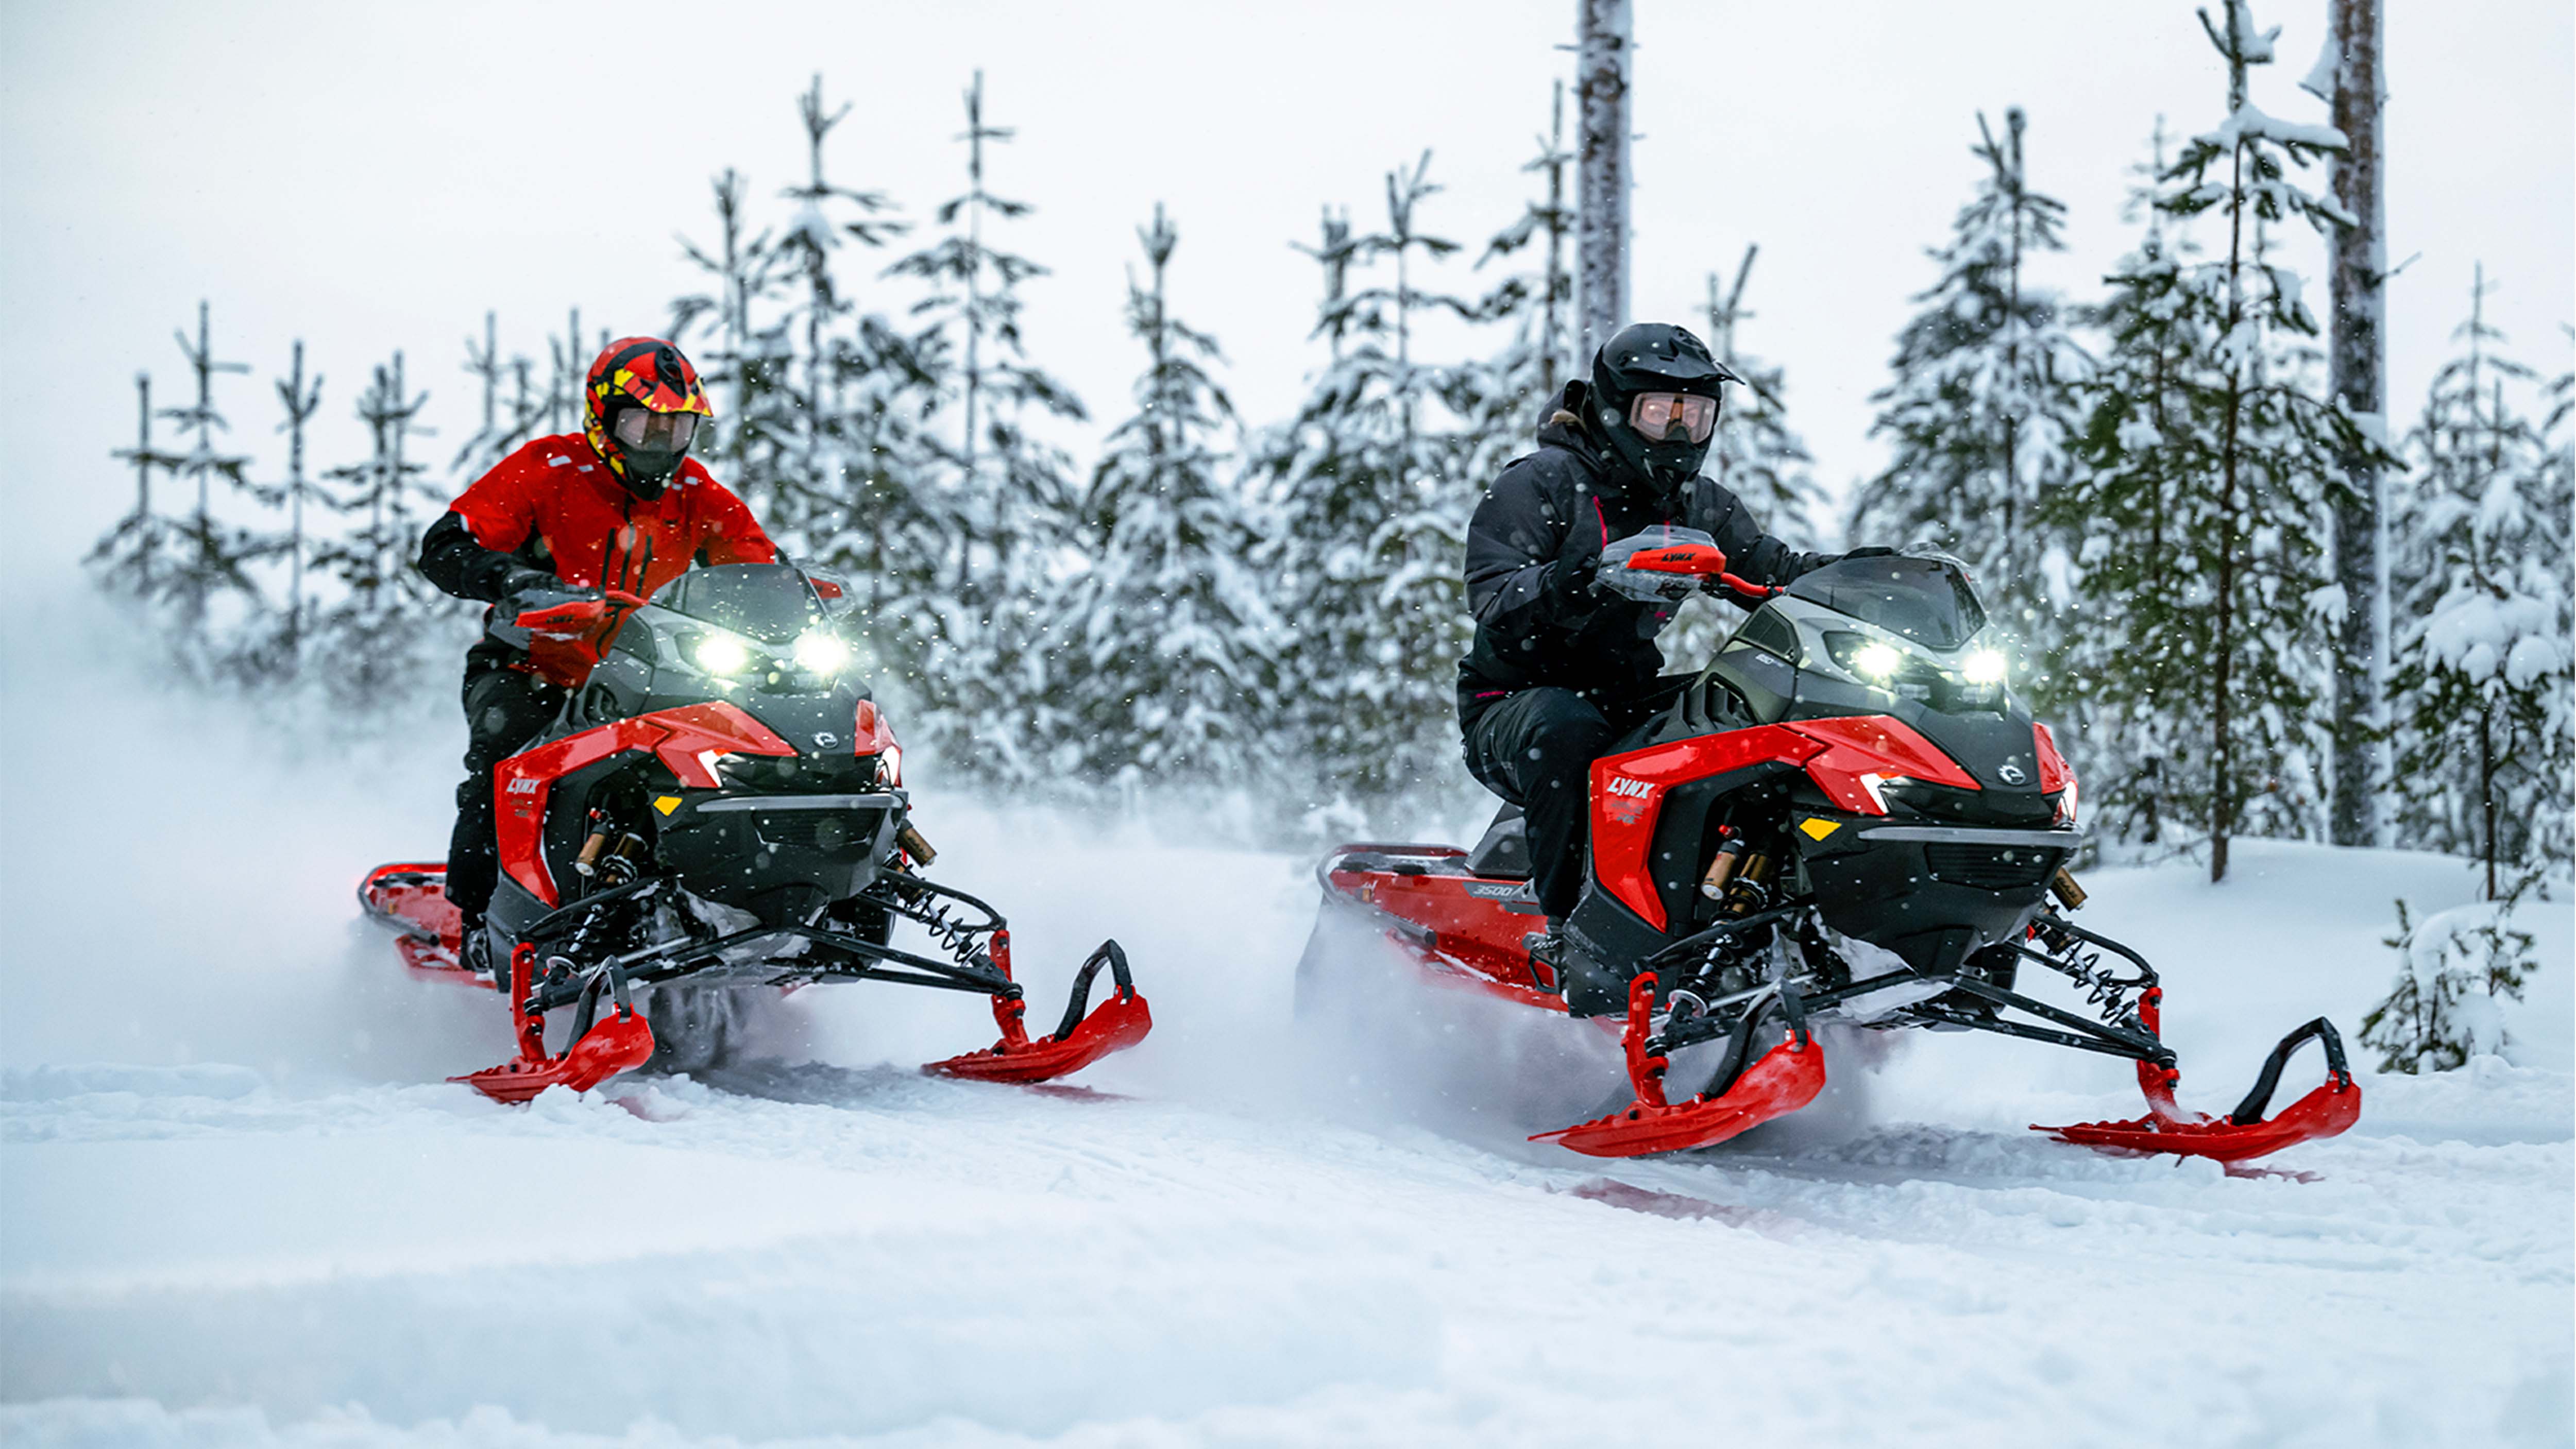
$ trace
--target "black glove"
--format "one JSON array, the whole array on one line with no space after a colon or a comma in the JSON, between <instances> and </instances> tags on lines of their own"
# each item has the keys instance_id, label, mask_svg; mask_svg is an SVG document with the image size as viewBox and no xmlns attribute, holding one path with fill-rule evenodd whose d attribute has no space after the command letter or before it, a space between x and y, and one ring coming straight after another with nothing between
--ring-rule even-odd
<instances>
[{"instance_id":1,"label":"black glove","mask_svg":"<svg viewBox=\"0 0 2576 1449\"><path fill-rule=\"evenodd\" d=\"M1869 546L1850 550L1838 556L1836 561L1863 558L1894 557L1898 551L1892 548L1879 546Z\"/></svg>"},{"instance_id":2,"label":"black glove","mask_svg":"<svg viewBox=\"0 0 2576 1449\"><path fill-rule=\"evenodd\" d=\"M1588 616L1599 604L1593 588L1599 563L1597 551L1563 555L1551 565L1546 586L1547 594L1560 614L1571 619Z\"/></svg>"}]
</instances>

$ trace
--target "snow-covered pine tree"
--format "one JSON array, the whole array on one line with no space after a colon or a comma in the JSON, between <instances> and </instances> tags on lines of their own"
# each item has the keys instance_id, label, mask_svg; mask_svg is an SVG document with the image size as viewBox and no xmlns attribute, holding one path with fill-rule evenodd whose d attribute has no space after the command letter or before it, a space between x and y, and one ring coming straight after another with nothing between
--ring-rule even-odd
<instances>
[{"instance_id":1,"label":"snow-covered pine tree","mask_svg":"<svg viewBox=\"0 0 2576 1449\"><path fill-rule=\"evenodd\" d=\"M2571 580L2567 470L2539 423L2515 408L2507 396L2537 381L2532 368L2492 350L2503 335L2484 319L2487 284L2479 268L2468 318L2454 334L2466 347L2437 373L2407 445L2418 472L2398 493L2398 643L2392 692L2397 706L2398 811L2406 841L2478 858L2485 901L2515 895L2515 882L2557 864L2544 846L2564 839L2571 746L2571 618L2576 580Z\"/></svg>"},{"instance_id":2,"label":"snow-covered pine tree","mask_svg":"<svg viewBox=\"0 0 2576 1449\"><path fill-rule=\"evenodd\" d=\"M2062 251L2062 203L2029 187L2024 156L2025 115L2016 106L1999 138L1980 114L1976 154L1987 166L1973 198L1957 213L1950 242L1932 253L1942 272L1934 286L1916 297L1925 307L1900 333L1892 383L1873 397L1882 407L1872 431L1890 437L1894 454L1887 469L1860 489L1849 530L1854 543L1934 542L1967 562L1991 613L2043 656L2056 643L2054 583L2063 583L2062 541L2040 516L2043 499L2063 478L2065 440L2073 430L2072 388L2085 361L2063 322L2055 296L2030 278L2028 261L2037 253Z\"/></svg>"},{"instance_id":3,"label":"snow-covered pine tree","mask_svg":"<svg viewBox=\"0 0 2576 1449\"><path fill-rule=\"evenodd\" d=\"M1011 140L1016 130L986 123L982 72L966 92L968 189L936 209L940 239L895 263L889 272L916 278L929 289L914 310L931 328L915 340L914 361L956 406L959 441L949 463L950 482L935 509L948 549L945 586L924 598L924 615L935 632L919 688L933 708L932 731L949 763L1006 778L1035 779L1055 746L1071 738L1071 725L1054 701L1044 641L1068 563L1062 553L1073 505L1070 458L1030 428L1036 419L1082 420L1086 411L1070 389L1029 360L1021 327L1021 285L1048 272L1041 264L987 243L987 226L1027 215L1033 207L987 189L986 143Z\"/></svg>"},{"instance_id":4,"label":"snow-covered pine tree","mask_svg":"<svg viewBox=\"0 0 2576 1449\"><path fill-rule=\"evenodd\" d=\"M407 392L401 352L377 369L355 408L369 432L372 447L368 459L329 470L323 476L344 486L336 502L351 526L314 550L313 566L339 584L337 597L314 610L308 657L318 667L328 694L359 712L384 709L435 677L437 661L462 646L462 608L423 579L414 566L420 538L441 497L419 480L426 466L410 459L407 442L428 432L416 422L428 394Z\"/></svg>"},{"instance_id":5,"label":"snow-covered pine tree","mask_svg":"<svg viewBox=\"0 0 2576 1449\"><path fill-rule=\"evenodd\" d=\"M1576 218L1567 192L1567 170L1575 158L1564 143L1564 83L1555 83L1550 132L1537 139L1538 154L1521 169L1545 177L1545 195L1527 200L1519 217L1489 240L1476 268L1543 244L1536 266L1507 274L1475 306L1479 321L1508 328L1509 338L1501 352L1478 363L1451 370L1446 387L1448 406L1463 420L1464 448L1461 464L1468 479L1489 482L1511 458L1529 450L1547 404L1576 366L1568 353L1574 286L1566 252Z\"/></svg>"},{"instance_id":6,"label":"snow-covered pine tree","mask_svg":"<svg viewBox=\"0 0 2576 1449\"><path fill-rule=\"evenodd\" d=\"M900 347L883 318L864 317L835 271L835 253L848 244L879 248L910 228L888 214L893 205L884 194L845 187L826 179L824 143L850 107L826 110L818 74L798 104L807 143L808 181L783 193L796 210L775 244L781 266L802 288L782 319L791 354L782 384L790 389L795 422L777 457L776 498L784 529L810 553L833 553L863 576L876 577L911 511L912 470L886 467L872 429L883 413L862 396L884 385L884 373L905 363L886 354Z\"/></svg>"},{"instance_id":7,"label":"snow-covered pine tree","mask_svg":"<svg viewBox=\"0 0 2576 1449\"><path fill-rule=\"evenodd\" d=\"M1328 203L1321 208L1318 244L1312 247L1292 242L1291 247L1315 259L1324 272L1324 295L1317 332L1329 338L1330 358L1338 363L1350 318L1341 305L1347 293L1348 278L1354 255L1347 208L1337 215Z\"/></svg>"},{"instance_id":8,"label":"snow-covered pine tree","mask_svg":"<svg viewBox=\"0 0 2576 1449\"><path fill-rule=\"evenodd\" d=\"M215 636L227 624L251 638L262 632L254 621L212 618L218 600L235 602L254 614L262 600L249 568L265 552L260 537L217 511L216 502L251 493L247 456L220 451L215 436L230 429L214 398L213 380L221 374L249 372L247 363L217 361L211 343L208 304L200 301L196 337L173 333L196 381L194 403L163 410L160 415L194 438L186 451L166 457L163 464L175 482L194 485L193 509L176 527L175 567L161 590L176 606L175 626L184 647L195 649L205 667L228 669L236 663L237 645Z\"/></svg>"},{"instance_id":9,"label":"snow-covered pine tree","mask_svg":"<svg viewBox=\"0 0 2576 1449\"><path fill-rule=\"evenodd\" d=\"M1274 577L1283 617L1294 620L1280 687L1287 747L1332 785L1367 800L1429 787L1456 766L1452 670L1467 641L1461 562L1465 528L1481 485L1467 474L1439 397L1447 369L1418 362L1413 355L1416 315L1434 310L1472 318L1472 304L1418 284L1415 266L1456 252L1457 244L1421 230L1417 210L1440 188L1427 181L1428 152L1413 166L1387 174L1388 227L1321 252L1329 289L1316 332L1342 337L1342 354L1321 375L1295 420L1269 437L1254 465L1276 507L1281 561ZM1394 278L1331 296L1339 266L1391 261Z\"/></svg>"},{"instance_id":10,"label":"snow-covered pine tree","mask_svg":"<svg viewBox=\"0 0 2576 1449\"><path fill-rule=\"evenodd\" d=\"M2167 624L2189 610L2194 577L2176 548L2192 480L2214 471L2210 386L2185 386L2216 349L2217 320L2206 307L2189 306L2182 275L2198 254L2185 228L2174 226L2158 203L2168 165L2161 118L2127 218L2145 223L2140 241L2108 279L2112 294L2087 319L2107 341L2104 353L2079 390L2085 411L2067 486L2043 504L2044 522L2068 538L2076 559L2075 605L2056 671L2036 691L2079 775L2096 837L2158 849L2176 842L2206 813L2206 795L2191 792L2194 718L2177 704L2199 698L2206 665Z\"/></svg>"},{"instance_id":11,"label":"snow-covered pine tree","mask_svg":"<svg viewBox=\"0 0 2576 1449\"><path fill-rule=\"evenodd\" d=\"M1811 473L1813 460L1801 437L1787 424L1785 370L1741 349L1737 329L1752 313L1744 306L1744 293L1759 246L1748 244L1731 286L1721 297L1717 273L1709 274L1708 340L1718 359L1745 380L1743 386L1729 387L1704 471L1744 501L1767 532L1803 549L1818 546L1817 523L1826 495Z\"/></svg>"},{"instance_id":12,"label":"snow-covered pine tree","mask_svg":"<svg viewBox=\"0 0 2576 1449\"><path fill-rule=\"evenodd\" d=\"M2576 607L2569 534L2576 501L2576 456L2564 438L2576 375L2563 374L2541 392L2545 418L2537 426L2506 404L2508 385L2532 382L2531 370L2487 350L2502 335L2483 319L2484 278L2479 268L2469 320L2455 334L2467 349L2438 372L2407 446L2419 471L2392 494L2399 621L2393 691L2401 838L2476 857L2480 864L2481 900L2414 923L2398 901L2400 972L2389 997L2364 1020L2364 1037L2391 1070L2447 1069L2507 1047L2498 999L2518 1000L2537 961L2532 933L2514 927L2513 914L2525 901L2564 885L2570 862L2571 810L2576 810L2576 718L2571 718L2571 609Z\"/></svg>"},{"instance_id":13,"label":"snow-covered pine tree","mask_svg":"<svg viewBox=\"0 0 2576 1449\"><path fill-rule=\"evenodd\" d=\"M684 295L672 304L671 337L689 351L717 412L711 443L695 451L760 518L778 513L773 460L793 436L794 418L776 378L778 369L767 348L778 340L778 330L756 331L752 317L777 284L781 257L769 231L752 229L744 211L746 177L729 167L712 181L718 240L711 249L680 237L683 254L704 277L708 291ZM815 138L813 165L820 183L819 136Z\"/></svg>"},{"instance_id":14,"label":"snow-covered pine tree","mask_svg":"<svg viewBox=\"0 0 2576 1449\"><path fill-rule=\"evenodd\" d=\"M540 409L547 434L578 432L582 426L582 396L588 369L611 339L610 333L603 328L593 340L585 338L579 307L568 308L567 331L560 337L549 336L549 381Z\"/></svg>"},{"instance_id":15,"label":"snow-covered pine tree","mask_svg":"<svg viewBox=\"0 0 2576 1449\"><path fill-rule=\"evenodd\" d=\"M112 456L136 468L135 507L99 538L85 559L99 586L147 604L159 599L166 581L177 572L177 529L153 507L153 473L168 468L173 459L154 445L150 374L137 372L138 425L135 446L114 451Z\"/></svg>"},{"instance_id":16,"label":"snow-covered pine tree","mask_svg":"<svg viewBox=\"0 0 2576 1449\"><path fill-rule=\"evenodd\" d=\"M2396 902L2398 933L2383 942L2400 953L2401 970L2391 995L2363 1017L2362 1041L2381 1052L2381 1070L2408 1073L2464 1067L2474 1055L2501 1055L2511 1043L2502 1023L2502 1001L2521 1001L2533 957L2534 936L2511 925L2512 900L2479 902L2414 921L2403 899Z\"/></svg>"},{"instance_id":17,"label":"snow-covered pine tree","mask_svg":"<svg viewBox=\"0 0 2576 1449\"><path fill-rule=\"evenodd\" d=\"M496 314L487 310L482 339L467 337L464 370L478 381L481 393L480 425L464 442L450 465L452 473L470 483L535 436L542 417L542 401L531 395L529 383L532 364L524 355L503 359L498 346ZM505 391L504 378L515 378L515 389Z\"/></svg>"},{"instance_id":18,"label":"snow-covered pine tree","mask_svg":"<svg viewBox=\"0 0 2576 1449\"><path fill-rule=\"evenodd\" d=\"M1765 531L1805 550L1817 547L1824 492L1812 476L1812 458L1800 436L1787 425L1785 370L1742 350L1737 328L1753 314L1745 305L1745 292L1759 247L1749 243L1730 287L1722 293L1717 273L1708 274L1707 340L1716 356L1745 382L1728 387L1703 472L1741 497ZM1734 604L1704 595L1685 601L1659 641L1669 667L1693 667L1713 654L1746 613Z\"/></svg>"},{"instance_id":19,"label":"snow-covered pine tree","mask_svg":"<svg viewBox=\"0 0 2576 1449\"><path fill-rule=\"evenodd\" d=\"M300 669L303 644L310 617L305 575L314 550L307 520L307 503L328 511L333 505L332 496L307 474L306 461L307 427L320 406L323 377L317 373L307 380L303 341L294 341L290 374L273 382L285 418L275 429L289 438L285 477L253 489L264 505L286 511L286 530L265 551L283 557L288 576L285 607L267 639L253 644L264 656L263 671L292 678Z\"/></svg>"},{"instance_id":20,"label":"snow-covered pine tree","mask_svg":"<svg viewBox=\"0 0 2576 1449\"><path fill-rule=\"evenodd\" d=\"M1207 369L1222 358L1216 342L1172 316L1166 287L1178 233L1158 204L1151 227L1138 231L1150 270L1147 283L1129 274L1127 323L1149 359L1134 388L1137 412L1111 432L1080 511L1088 567L1070 586L1058 625L1065 639L1055 652L1063 703L1070 715L1069 764L1079 775L1131 785L1138 781L1240 784L1254 772L1265 744L1258 713L1271 697L1269 661L1277 629L1250 563L1254 535L1238 484L1226 466L1225 434L1236 422L1233 405Z\"/></svg>"},{"instance_id":21,"label":"snow-covered pine tree","mask_svg":"<svg viewBox=\"0 0 2576 1449\"><path fill-rule=\"evenodd\" d=\"M2092 706L2089 729L2116 728L2155 711L2178 736L2174 748L2117 746L2128 759L2156 762L2155 788L2174 811L2207 821L2212 880L2225 879L2231 837L2242 832L2312 836L2323 826L2327 626L2341 608L2321 546L2343 459L2370 440L2317 393L2316 322L2300 300L2300 278L2272 262L2268 230L2288 218L2328 227L2341 219L2331 202L2294 186L2287 173L2341 144L2332 129L2274 119L2250 100L2249 70L2272 60L2274 31L2257 31L2245 0L2228 0L2223 26L2201 11L2202 27L2228 67L2228 114L2218 127L2191 140L2166 174L2154 204L2172 230L2204 214L2225 222L2225 252L2185 264L2170 239L2119 277L2109 319L2126 358L2093 388L2084 462L2051 516L2091 520L2083 543L2086 665L2060 671L2059 688ZM2137 587L2141 570L2170 570L2154 589Z\"/></svg>"}]
</instances>

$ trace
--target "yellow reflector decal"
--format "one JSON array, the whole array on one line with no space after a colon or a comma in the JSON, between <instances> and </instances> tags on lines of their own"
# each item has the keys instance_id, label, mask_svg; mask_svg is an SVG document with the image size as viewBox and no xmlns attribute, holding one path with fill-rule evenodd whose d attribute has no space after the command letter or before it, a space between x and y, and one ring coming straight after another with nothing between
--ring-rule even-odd
<instances>
[{"instance_id":1,"label":"yellow reflector decal","mask_svg":"<svg viewBox=\"0 0 2576 1449\"><path fill-rule=\"evenodd\" d=\"M681 797L671 796L662 796L655 799L653 803L658 811L667 817L682 803Z\"/></svg>"},{"instance_id":2,"label":"yellow reflector decal","mask_svg":"<svg viewBox=\"0 0 2576 1449\"><path fill-rule=\"evenodd\" d=\"M1810 818L1801 823L1799 829L1813 840L1820 841L1842 827L1840 822L1818 818Z\"/></svg>"}]
</instances>

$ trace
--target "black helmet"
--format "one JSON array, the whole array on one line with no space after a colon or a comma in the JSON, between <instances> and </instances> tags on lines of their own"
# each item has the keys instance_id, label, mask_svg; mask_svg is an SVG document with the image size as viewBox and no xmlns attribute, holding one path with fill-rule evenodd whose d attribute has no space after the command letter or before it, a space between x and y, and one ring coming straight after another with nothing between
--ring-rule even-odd
<instances>
[{"instance_id":1,"label":"black helmet","mask_svg":"<svg viewBox=\"0 0 2576 1449\"><path fill-rule=\"evenodd\" d=\"M1685 328L1665 323L1636 323L1622 329L1597 351L1592 366L1592 418L1588 420L1613 456L1653 494L1670 499L1697 477L1713 436L1721 385L1742 380L1715 359L1703 342ZM1707 405L1650 403L1644 429L1637 414L1640 398L1674 396L1684 399L1707 399Z\"/></svg>"}]
</instances>

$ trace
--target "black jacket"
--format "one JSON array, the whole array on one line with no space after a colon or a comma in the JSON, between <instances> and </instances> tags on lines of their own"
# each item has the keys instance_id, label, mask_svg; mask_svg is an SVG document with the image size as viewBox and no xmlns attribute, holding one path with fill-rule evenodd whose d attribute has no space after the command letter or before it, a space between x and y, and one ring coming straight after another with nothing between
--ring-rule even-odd
<instances>
[{"instance_id":1,"label":"black jacket","mask_svg":"<svg viewBox=\"0 0 2576 1449\"><path fill-rule=\"evenodd\" d=\"M1583 430L1586 383L1567 382L1533 452L1512 460L1488 490L1470 522L1464 574L1477 633L1459 668L1461 724L1469 724L1496 700L1524 688L1555 686L1607 695L1628 693L1648 686L1664 664L1655 640L1675 608L1592 592L1587 569L1606 543L1664 522L1704 530L1725 550L1733 573L1755 583L1782 584L1832 557L1800 552L1763 533L1733 493L1705 476L1694 481L1679 516L1643 487L1629 487L1624 472Z\"/></svg>"}]
</instances>

